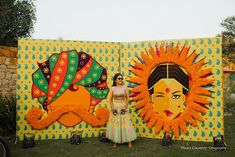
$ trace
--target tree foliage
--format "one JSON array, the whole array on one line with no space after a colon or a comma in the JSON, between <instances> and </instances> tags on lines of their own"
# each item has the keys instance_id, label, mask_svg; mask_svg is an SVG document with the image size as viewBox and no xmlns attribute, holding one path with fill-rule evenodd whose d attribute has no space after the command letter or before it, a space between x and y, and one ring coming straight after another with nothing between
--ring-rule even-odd
<instances>
[{"instance_id":1,"label":"tree foliage","mask_svg":"<svg viewBox=\"0 0 235 157\"><path fill-rule=\"evenodd\" d=\"M230 16L232 17L227 17L226 19L222 21L221 25L225 28L225 29L226 30L221 33L228 38L235 38L235 16Z\"/></svg>"},{"instance_id":2,"label":"tree foliage","mask_svg":"<svg viewBox=\"0 0 235 157\"><path fill-rule=\"evenodd\" d=\"M230 16L232 17L227 17L226 19L221 22L221 26L225 29L222 33L223 40L223 44L222 49L223 49L223 53L227 55L232 52L235 52L235 16Z\"/></svg>"},{"instance_id":3,"label":"tree foliage","mask_svg":"<svg viewBox=\"0 0 235 157\"><path fill-rule=\"evenodd\" d=\"M29 37L33 31L33 26L36 20L35 13L36 10L34 4L32 0L1 0L0 3L0 20L1 18L0 27L0 45L13 46L17 46L18 42L18 39L24 37Z\"/></svg>"}]
</instances>

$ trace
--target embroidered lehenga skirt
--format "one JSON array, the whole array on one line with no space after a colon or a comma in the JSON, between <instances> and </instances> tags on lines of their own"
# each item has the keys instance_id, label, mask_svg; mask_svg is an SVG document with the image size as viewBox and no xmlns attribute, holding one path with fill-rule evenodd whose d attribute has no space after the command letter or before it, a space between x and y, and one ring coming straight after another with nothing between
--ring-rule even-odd
<instances>
[{"instance_id":1,"label":"embroidered lehenga skirt","mask_svg":"<svg viewBox=\"0 0 235 157\"><path fill-rule=\"evenodd\" d=\"M113 103L114 107L117 111L117 113L115 116L112 111L110 114L109 121L107 125L107 138L116 143L123 143L130 142L136 139L136 134L132 124L131 121L129 113L127 111L125 114L121 114L121 108L122 110L125 106L125 101L114 101Z\"/></svg>"}]
</instances>

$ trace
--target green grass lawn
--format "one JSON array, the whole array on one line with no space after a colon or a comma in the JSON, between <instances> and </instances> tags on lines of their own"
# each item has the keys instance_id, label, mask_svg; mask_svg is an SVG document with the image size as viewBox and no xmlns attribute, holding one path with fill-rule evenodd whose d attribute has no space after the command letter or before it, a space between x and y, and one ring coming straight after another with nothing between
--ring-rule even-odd
<instances>
[{"instance_id":1,"label":"green grass lawn","mask_svg":"<svg viewBox=\"0 0 235 157\"><path fill-rule=\"evenodd\" d=\"M211 156L215 157L218 156L231 157L235 157L235 116L225 117L225 141L228 146L228 150L224 151L217 151L209 149L214 143L194 142L189 142L175 141L171 148L160 146L160 140L143 138L138 138L134 143L133 148L128 148L127 144L119 145L116 149L112 148L112 143L103 143L99 142L97 138L89 138L83 139L83 143L80 145L72 145L66 140L56 140L40 141L36 141L36 147L26 149L22 148L22 143L13 144L13 143L10 144L12 157L110 157L119 156L123 157L128 156L139 157L149 157L153 156L160 157L185 157L204 157ZM192 150L182 149L183 146L188 148L192 148Z\"/></svg>"}]
</instances>

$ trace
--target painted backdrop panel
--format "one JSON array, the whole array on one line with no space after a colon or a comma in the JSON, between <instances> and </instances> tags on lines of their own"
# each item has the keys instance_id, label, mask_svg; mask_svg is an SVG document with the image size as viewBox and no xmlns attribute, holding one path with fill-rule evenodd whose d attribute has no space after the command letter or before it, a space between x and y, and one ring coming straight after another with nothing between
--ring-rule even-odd
<instances>
[{"instance_id":1,"label":"painted backdrop panel","mask_svg":"<svg viewBox=\"0 0 235 157\"><path fill-rule=\"evenodd\" d=\"M120 67L126 81L130 75L132 78L134 74L128 71L134 63L133 59L138 60L137 56L141 59L141 53L149 50L150 47L156 48L156 41L135 42L125 43L103 42L62 41L58 40L32 40L22 39L19 41L18 54L18 70L17 93L17 134L18 140L22 140L24 133L28 132L35 133L36 139L40 140L51 139L68 139L70 136L70 132L76 130L83 130L83 137L93 137L97 136L100 128L92 127L88 123L83 122L73 127L66 127L57 122L42 130L33 130L26 120L25 117L29 110L35 106L43 110L36 98L32 98L31 91L32 83L32 75L38 67L38 62L41 63L47 60L52 54L75 49L79 52L82 51L87 53L90 55L107 70L107 77L108 87L110 87L112 83L112 76L119 71L119 67ZM202 67L204 68L211 67L213 75L209 77L214 79L213 87L209 87L214 93L211 95L215 98L208 98L211 102L208 106L207 114L201 116L205 119L205 122L199 122L197 127L187 124L188 133L186 134L180 133L180 139L196 141L212 141L212 137L220 134L224 134L223 110L222 79L222 68L221 62L222 58L221 45L221 38L204 38L202 39L187 39L183 40L157 41L160 44L173 43L181 48L185 45L191 47L190 52L196 50L199 55L197 61L205 57L206 64ZM131 115L132 121L139 137L158 138L162 138L163 134L163 130L156 136L154 128L150 129L146 128L146 124L140 116L141 110L136 110L135 106L136 102L132 101L129 106L129 112ZM108 99L104 99L94 108L96 109L101 106L110 108ZM130 86L133 86L133 83L124 82ZM47 116L45 110L43 116Z\"/></svg>"},{"instance_id":2,"label":"painted backdrop panel","mask_svg":"<svg viewBox=\"0 0 235 157\"><path fill-rule=\"evenodd\" d=\"M136 75L128 70L131 69L131 65L134 66L136 62L145 62L141 55L142 52L148 56L150 55L149 48L152 47L155 51L156 45L162 45L169 48L169 44L172 45L178 45L180 49L183 48L184 45L190 47L188 58L195 49L198 54L200 54L194 62L197 62L204 58L205 64L202 68L212 68L212 73L213 75L208 78L214 79L213 86L208 88L208 90L212 91L212 97L207 98L212 102L207 105L208 109L206 115L200 114L204 119L204 122L197 121L198 126L196 127L188 123L186 125L188 132L185 134L180 131L178 139L182 139L192 141L212 141L214 136L224 134L223 103L222 77L222 61L221 38L204 38L200 39L193 39L171 40L152 41L121 43L121 70L124 76L128 78L127 76L134 77ZM135 106L138 102L134 101L129 104L133 107L129 111L132 115L132 120L136 129L138 136L152 138L162 138L164 133L163 131L156 135L155 132L155 127L148 129L145 122L143 120L139 115L143 109L137 110L137 112ZM126 82L130 87L135 86L135 84Z\"/></svg>"},{"instance_id":3,"label":"painted backdrop panel","mask_svg":"<svg viewBox=\"0 0 235 157\"><path fill-rule=\"evenodd\" d=\"M56 121L46 128L41 130L37 130L33 129L26 120L25 117L29 110L30 110L34 107L38 107L43 113L43 118L47 116L46 110L43 110L42 105L38 102L37 98L32 98L32 75L38 68L38 63L44 62L54 53L59 53L65 51L75 50L78 52L82 51L88 54L102 66L107 70L107 81L109 88L112 82L111 78L119 69L119 43L109 42L96 42L74 41L50 40L19 39L18 54L18 66L17 97L17 134L18 140L23 140L23 134L29 132L35 134L37 140L54 139L68 139L70 136L70 132L77 130L83 131L83 137L93 137L98 135L98 131L104 127L93 127L86 123L84 121L72 127L69 127L62 125ZM96 105L94 111L101 106L109 108L109 104L106 98Z\"/></svg>"}]
</instances>

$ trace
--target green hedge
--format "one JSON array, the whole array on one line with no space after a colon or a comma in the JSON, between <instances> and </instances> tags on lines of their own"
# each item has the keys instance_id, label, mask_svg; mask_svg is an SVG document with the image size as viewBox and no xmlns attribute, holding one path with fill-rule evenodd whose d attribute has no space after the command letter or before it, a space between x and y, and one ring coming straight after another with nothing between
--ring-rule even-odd
<instances>
[{"instance_id":1,"label":"green hedge","mask_svg":"<svg viewBox=\"0 0 235 157\"><path fill-rule=\"evenodd\" d=\"M12 135L16 133L16 98L13 97L9 98L4 97L0 96L0 134L1 136L5 136Z\"/></svg>"},{"instance_id":2,"label":"green hedge","mask_svg":"<svg viewBox=\"0 0 235 157\"><path fill-rule=\"evenodd\" d=\"M235 100L234 96L235 92L235 85L233 85L233 86L229 88L224 90L224 105L225 109L224 107L225 112L231 113L235 113Z\"/></svg>"}]
</instances>

